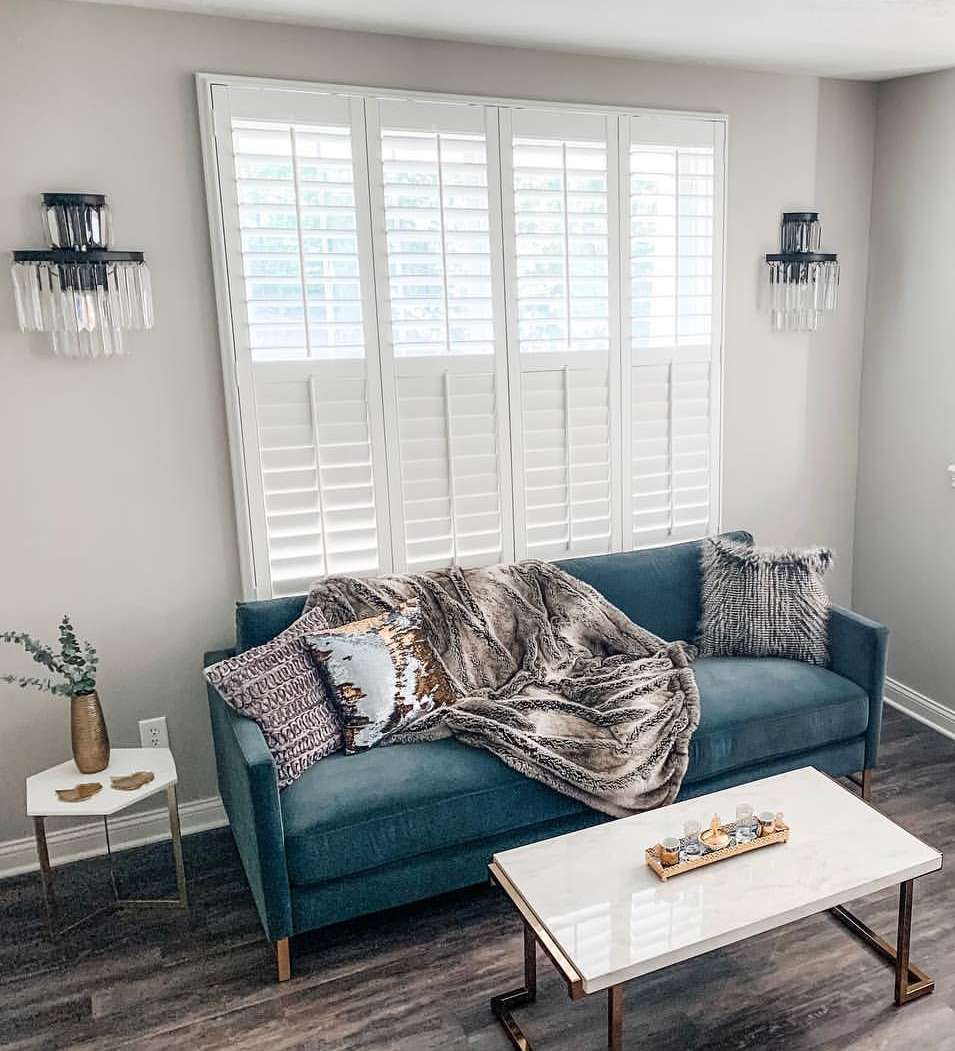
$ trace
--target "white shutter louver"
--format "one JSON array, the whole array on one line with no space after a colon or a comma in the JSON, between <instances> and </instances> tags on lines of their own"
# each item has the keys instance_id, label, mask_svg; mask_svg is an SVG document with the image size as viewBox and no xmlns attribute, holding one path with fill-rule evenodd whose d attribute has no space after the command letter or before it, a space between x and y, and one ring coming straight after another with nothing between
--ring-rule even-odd
<instances>
[{"instance_id":1,"label":"white shutter louver","mask_svg":"<svg viewBox=\"0 0 955 1051\"><path fill-rule=\"evenodd\" d=\"M486 140L483 129L478 133L427 131L381 127L383 199L389 279L392 346L396 357L433 355L494 354ZM402 117L385 106L384 119Z\"/></svg>"},{"instance_id":2,"label":"white shutter louver","mask_svg":"<svg viewBox=\"0 0 955 1051\"><path fill-rule=\"evenodd\" d=\"M616 144L606 118L577 114L527 112L517 111L505 122L510 164L511 286L515 288L517 325L510 328L517 349L512 358L522 394L511 426L520 430L520 476L517 481L524 513L521 550L528 556L546 558L607 552L615 547L617 520L615 429L617 417L611 398L617 366L617 330L609 323L617 286L611 281L611 261L616 255L615 163L612 154Z\"/></svg>"},{"instance_id":3,"label":"white shutter louver","mask_svg":"<svg viewBox=\"0 0 955 1051\"><path fill-rule=\"evenodd\" d=\"M395 529L395 566L413 572L450 564L481 565L512 557L505 358L497 200L489 198L489 129L496 154L495 124L484 107L381 101L369 107L369 138L380 147L380 161L371 163L381 178L372 182L379 270L388 274L379 291L385 396L395 406L386 425L392 464L392 513L399 511L401 530Z\"/></svg>"},{"instance_id":4,"label":"white shutter louver","mask_svg":"<svg viewBox=\"0 0 955 1051\"><path fill-rule=\"evenodd\" d=\"M709 364L705 362L671 363L633 366L631 392L633 410L631 455L633 496L633 546L643 546L662 537L685 537L705 535L710 519L710 451L711 429L709 397Z\"/></svg>"},{"instance_id":5,"label":"white shutter louver","mask_svg":"<svg viewBox=\"0 0 955 1051\"><path fill-rule=\"evenodd\" d=\"M234 119L233 131L240 237L251 355L254 361L354 357L364 355L357 233L357 215L352 171L351 127L297 125Z\"/></svg>"},{"instance_id":6,"label":"white shutter louver","mask_svg":"<svg viewBox=\"0 0 955 1051\"><path fill-rule=\"evenodd\" d=\"M716 231L715 124L630 117L627 168L630 207L629 340L623 345L631 376L629 405L629 470L624 469L630 494L631 523L624 523L634 547L704 535L717 525L717 421L714 400L718 356L714 351L714 282L719 266Z\"/></svg>"},{"instance_id":7,"label":"white shutter louver","mask_svg":"<svg viewBox=\"0 0 955 1051\"><path fill-rule=\"evenodd\" d=\"M500 561L504 541L496 436L497 407L493 373L468 375L445 372L422 376L401 377L398 381L398 414L407 567L413 571L448 565L482 565Z\"/></svg>"},{"instance_id":8,"label":"white shutter louver","mask_svg":"<svg viewBox=\"0 0 955 1051\"><path fill-rule=\"evenodd\" d=\"M274 369L256 371L258 426L273 595L302 594L314 580L331 573L375 573L379 567L374 485L365 382L362 377L327 376L322 378L289 370L281 379Z\"/></svg>"},{"instance_id":9,"label":"white shutter louver","mask_svg":"<svg viewBox=\"0 0 955 1051\"><path fill-rule=\"evenodd\" d=\"M577 141L516 133L526 126L530 131L544 116L523 111L515 115L512 150L514 249L517 281L518 337L521 352L610 350L609 295L608 156L604 119L593 118L586 123L593 137ZM552 130L559 131L565 122L559 117ZM551 129L541 127L541 136Z\"/></svg>"},{"instance_id":10,"label":"white shutter louver","mask_svg":"<svg viewBox=\"0 0 955 1051\"><path fill-rule=\"evenodd\" d=\"M524 478L526 550L529 556L544 559L566 557L569 553L585 555L610 551L612 544L611 458L610 394L607 369L568 368L530 371L523 374Z\"/></svg>"}]
</instances>

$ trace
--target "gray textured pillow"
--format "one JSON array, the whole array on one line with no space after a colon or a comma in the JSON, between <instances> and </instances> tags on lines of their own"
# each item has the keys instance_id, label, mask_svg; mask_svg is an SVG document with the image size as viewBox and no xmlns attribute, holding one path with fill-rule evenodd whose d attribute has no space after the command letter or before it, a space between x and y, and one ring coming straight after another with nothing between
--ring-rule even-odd
<instances>
[{"instance_id":1,"label":"gray textured pillow","mask_svg":"<svg viewBox=\"0 0 955 1051\"><path fill-rule=\"evenodd\" d=\"M341 723L334 708L327 698L319 672L311 658L306 642L307 634L329 627L320 608L314 607L269 642L205 668L205 678L237 712L258 722L275 762L279 788L286 788L315 763L343 746Z\"/></svg>"},{"instance_id":2,"label":"gray textured pillow","mask_svg":"<svg viewBox=\"0 0 955 1051\"><path fill-rule=\"evenodd\" d=\"M824 547L801 550L763 549L717 537L704 540L701 553L702 584L701 617L697 641L702 656L782 657L822 665L828 664L827 638L829 599L820 577L832 564L832 552Z\"/></svg>"}]
</instances>

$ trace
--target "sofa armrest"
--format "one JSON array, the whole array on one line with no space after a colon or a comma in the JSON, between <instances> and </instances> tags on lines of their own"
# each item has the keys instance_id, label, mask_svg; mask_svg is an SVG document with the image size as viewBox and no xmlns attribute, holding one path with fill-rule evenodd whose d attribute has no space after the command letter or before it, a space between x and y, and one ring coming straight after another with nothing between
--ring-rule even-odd
<instances>
[{"instance_id":1,"label":"sofa armrest","mask_svg":"<svg viewBox=\"0 0 955 1051\"><path fill-rule=\"evenodd\" d=\"M863 688L868 695L870 707L865 752L865 769L876 769L881 727L889 629L885 626L841 607L831 607L829 619L828 638L831 669Z\"/></svg>"},{"instance_id":2,"label":"sofa armrest","mask_svg":"<svg viewBox=\"0 0 955 1051\"><path fill-rule=\"evenodd\" d=\"M239 715L227 705L217 690L207 683L207 688L219 787L240 856L267 936L275 942L292 934L291 900L285 852L284 829L274 762L259 725ZM205 667L231 654L225 652L206 653Z\"/></svg>"}]
</instances>

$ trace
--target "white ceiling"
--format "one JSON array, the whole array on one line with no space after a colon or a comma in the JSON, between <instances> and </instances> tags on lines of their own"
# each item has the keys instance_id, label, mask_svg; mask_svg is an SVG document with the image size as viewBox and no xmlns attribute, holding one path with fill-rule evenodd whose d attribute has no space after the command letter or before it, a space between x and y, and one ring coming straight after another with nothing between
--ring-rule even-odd
<instances>
[{"instance_id":1,"label":"white ceiling","mask_svg":"<svg viewBox=\"0 0 955 1051\"><path fill-rule=\"evenodd\" d=\"M878 79L955 66L955 0L106 0L117 4L444 39L475 41L600 54L693 61L770 70L815 73L820 75Z\"/></svg>"}]
</instances>

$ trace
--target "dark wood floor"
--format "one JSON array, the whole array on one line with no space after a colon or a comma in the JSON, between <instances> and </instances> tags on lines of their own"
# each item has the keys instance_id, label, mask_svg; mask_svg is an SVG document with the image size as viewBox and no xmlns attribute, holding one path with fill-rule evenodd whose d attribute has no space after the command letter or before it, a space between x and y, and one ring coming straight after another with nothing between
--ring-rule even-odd
<instances>
[{"instance_id":1,"label":"dark wood floor","mask_svg":"<svg viewBox=\"0 0 955 1051\"><path fill-rule=\"evenodd\" d=\"M188 837L185 851L194 906L191 922L157 910L120 913L51 945L44 935L38 879L30 875L0 882L0 1048L201 1048L408 1051L504 1051L509 1045L487 1009L490 995L518 984L521 926L497 892L475 889L295 939L292 982L275 984L272 955L266 945L227 830ZM816 917L630 983L625 990L625 1047L669 1051L705 1048L884 1051L955 1048L955 864L917 883L912 958L937 978L937 993L898 1010L892 1004L892 972L828 916ZM890 710L886 716L882 766L876 782L875 802L885 813L944 852L955 851L955 743ZM605 999L599 995L574 1004L542 956L539 1001L520 1015L527 1032L541 1050L574 1051L605 1046ZM126 893L163 894L175 891L167 846L158 845L122 854L120 870ZM103 898L106 874L102 861L88 861L58 870L58 886L76 914ZM857 914L882 931L892 931L897 900L894 890L856 903Z\"/></svg>"}]
</instances>

